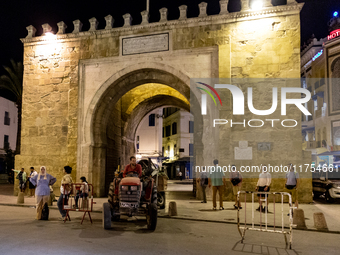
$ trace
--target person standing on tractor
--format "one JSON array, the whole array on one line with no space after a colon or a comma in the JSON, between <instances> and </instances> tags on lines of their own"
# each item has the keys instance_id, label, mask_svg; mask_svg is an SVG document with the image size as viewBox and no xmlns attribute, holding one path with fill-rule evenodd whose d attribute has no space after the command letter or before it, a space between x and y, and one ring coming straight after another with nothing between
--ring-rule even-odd
<instances>
[{"instance_id":1,"label":"person standing on tractor","mask_svg":"<svg viewBox=\"0 0 340 255\"><path fill-rule=\"evenodd\" d=\"M127 174L132 173L138 174L138 177L141 178L142 174L142 169L141 165L136 163L136 158L135 156L131 156L130 159L130 164L126 165L126 166L123 173L123 177L125 178Z\"/></svg>"}]
</instances>

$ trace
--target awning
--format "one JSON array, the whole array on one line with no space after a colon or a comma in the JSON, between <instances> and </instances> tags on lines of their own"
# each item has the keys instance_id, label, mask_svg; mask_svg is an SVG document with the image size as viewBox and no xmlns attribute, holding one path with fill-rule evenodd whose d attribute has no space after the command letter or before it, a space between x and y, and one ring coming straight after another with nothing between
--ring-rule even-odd
<instances>
[{"instance_id":1,"label":"awning","mask_svg":"<svg viewBox=\"0 0 340 255\"><path fill-rule=\"evenodd\" d=\"M340 156L340 151L326 151L328 152L323 152L323 153L316 155L319 156Z\"/></svg>"}]
</instances>

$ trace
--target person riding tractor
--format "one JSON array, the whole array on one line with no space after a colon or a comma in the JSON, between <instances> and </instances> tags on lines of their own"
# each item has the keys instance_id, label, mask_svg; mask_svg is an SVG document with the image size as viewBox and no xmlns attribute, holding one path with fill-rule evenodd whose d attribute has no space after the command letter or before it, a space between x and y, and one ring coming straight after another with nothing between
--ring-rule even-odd
<instances>
[{"instance_id":1,"label":"person riding tractor","mask_svg":"<svg viewBox=\"0 0 340 255\"><path fill-rule=\"evenodd\" d=\"M116 221L120 220L120 216L123 215L130 217L135 216L146 216L148 229L155 230L157 222L157 189L156 184L149 171L143 173L141 164L136 164L136 156L130 156L130 164L126 165L124 171L114 178L112 183L110 183L108 198L108 203L103 204L104 223L104 228L107 229L111 227L111 220Z\"/></svg>"},{"instance_id":2,"label":"person riding tractor","mask_svg":"<svg viewBox=\"0 0 340 255\"><path fill-rule=\"evenodd\" d=\"M130 164L126 165L126 166L123 173L123 177L125 178L127 174L131 173L135 173L139 175L138 176L140 179L142 176L142 167L141 165L136 163L136 158L135 156L131 156L130 159Z\"/></svg>"}]
</instances>

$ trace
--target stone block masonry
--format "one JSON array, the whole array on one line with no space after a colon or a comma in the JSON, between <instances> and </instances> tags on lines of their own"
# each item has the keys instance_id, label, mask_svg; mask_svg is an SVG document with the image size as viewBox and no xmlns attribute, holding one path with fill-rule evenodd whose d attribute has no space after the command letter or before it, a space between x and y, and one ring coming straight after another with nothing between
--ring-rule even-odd
<instances>
[{"instance_id":1,"label":"stone block masonry","mask_svg":"<svg viewBox=\"0 0 340 255\"><path fill-rule=\"evenodd\" d=\"M82 31L82 22L78 19L68 26L62 21L58 23L58 31L50 31L49 24L44 24L44 31L53 34L36 36L36 29L32 26L27 27L28 35L22 41L24 45L24 69L22 123L22 153L16 157L16 168L33 166L38 169L42 165L47 166L47 172L59 179L54 186L57 195L64 165L69 165L74 169L72 174L75 180L84 175L94 185L96 196L105 195L105 178L112 178L112 173L107 171L107 164L126 164L127 155L134 151L133 142L126 138L124 123L125 114L118 105L123 94L136 86L151 82L164 84L173 87L190 102L190 78L269 78L299 78L299 70L300 29L299 14L303 5L290 0L288 5L276 6L266 5L263 9L254 11L250 9L248 0L242 1L242 10L238 12L228 13L228 1L220 1L221 12L217 15L206 15L207 3L202 3L197 7L200 13L199 17L187 18L187 6L179 6L179 20L167 20L168 11L164 7L160 11L160 22L149 23L149 13L142 11L143 21L141 25L131 25L132 18L131 14L124 14L124 27L113 28L114 20L111 15L105 16L106 28L99 31L97 18L90 18L90 31ZM220 149L232 152L238 141L249 141L249 146L253 147L253 165L258 164L262 161L278 163L283 157L296 163L304 163L310 159L310 155L302 155L299 126L289 134L281 129L274 129L263 139L263 134L251 135L249 129L241 130L221 131L223 143ZM165 33L169 35L169 47L163 51L122 56L122 39L133 37L145 37ZM202 151L196 155L197 164L203 165L211 150L202 131L196 133L202 137ZM271 142L273 151L257 152L257 142ZM306 178L305 190L306 196L301 199L308 202L311 198L311 182ZM231 104L226 103L220 114L230 116ZM230 161L234 155L220 155L224 162ZM271 106L266 104L256 106L260 109L267 109ZM182 100L178 95L173 94L174 98ZM253 182L249 180L247 185L252 186ZM261 93L267 93L258 88Z\"/></svg>"}]
</instances>

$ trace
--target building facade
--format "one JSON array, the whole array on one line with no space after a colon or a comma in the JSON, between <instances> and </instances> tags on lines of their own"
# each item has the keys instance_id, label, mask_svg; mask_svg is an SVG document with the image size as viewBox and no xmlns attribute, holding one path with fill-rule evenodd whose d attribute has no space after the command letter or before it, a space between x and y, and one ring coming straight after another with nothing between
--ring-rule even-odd
<instances>
[{"instance_id":1,"label":"building facade","mask_svg":"<svg viewBox=\"0 0 340 255\"><path fill-rule=\"evenodd\" d=\"M317 163L320 159L316 158L318 154L328 151L340 151L340 105L339 101L340 95L340 48L340 18L336 16L329 21L329 35L325 38L318 40L315 37L306 48L301 52L301 68L302 86L307 89L312 93L312 101L308 102L308 110L314 114L311 116L302 116L302 129L303 149L312 151L313 157L313 162Z\"/></svg>"},{"instance_id":2,"label":"building facade","mask_svg":"<svg viewBox=\"0 0 340 255\"><path fill-rule=\"evenodd\" d=\"M10 149L15 152L16 146L18 123L18 117L17 108L15 103L5 98L0 97L0 174L5 173L5 169L4 160L6 152L5 151L6 149Z\"/></svg>"},{"instance_id":3,"label":"building facade","mask_svg":"<svg viewBox=\"0 0 340 255\"><path fill-rule=\"evenodd\" d=\"M163 134L162 149L164 156L169 158L166 162L168 173L169 179L175 179L178 175L179 171L181 171L183 177L191 178L193 173L190 164L191 159L194 155L194 135L193 137L194 129L194 119L192 115L188 112L177 108L164 108L163 111L164 120L163 123Z\"/></svg>"}]
</instances>

